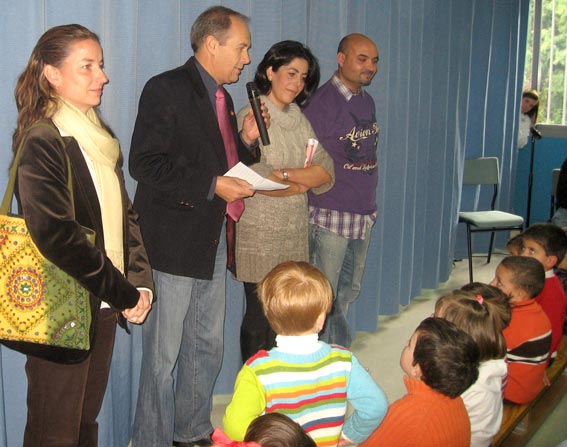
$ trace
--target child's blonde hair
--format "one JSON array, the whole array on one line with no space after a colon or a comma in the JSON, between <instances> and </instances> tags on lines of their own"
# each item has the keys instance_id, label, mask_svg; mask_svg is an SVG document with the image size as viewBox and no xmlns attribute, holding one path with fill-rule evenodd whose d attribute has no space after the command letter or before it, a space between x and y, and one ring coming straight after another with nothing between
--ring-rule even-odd
<instances>
[{"instance_id":1,"label":"child's blonde hair","mask_svg":"<svg viewBox=\"0 0 567 447\"><path fill-rule=\"evenodd\" d=\"M460 329L469 334L478 345L480 356L480 361L485 361L493 359L499 359L505 357L507 351L505 339L502 334L503 325L509 323L511 316L510 306L502 305L508 309L498 309L499 304L491 302L483 297L482 295L460 290L456 290L451 293L443 296L438 299L435 306L435 316L445 319L453 323ZM500 316L507 313L507 319Z\"/></svg>"},{"instance_id":2,"label":"child's blonde hair","mask_svg":"<svg viewBox=\"0 0 567 447\"><path fill-rule=\"evenodd\" d=\"M321 314L327 314L331 311L333 295L332 289L326 277L315 267L305 262L288 261L280 264L270 271L266 277L258 284L258 294L262 303L264 312L272 328L277 334L286 335L297 335L306 333L314 328L318 319Z\"/></svg>"}]
</instances>

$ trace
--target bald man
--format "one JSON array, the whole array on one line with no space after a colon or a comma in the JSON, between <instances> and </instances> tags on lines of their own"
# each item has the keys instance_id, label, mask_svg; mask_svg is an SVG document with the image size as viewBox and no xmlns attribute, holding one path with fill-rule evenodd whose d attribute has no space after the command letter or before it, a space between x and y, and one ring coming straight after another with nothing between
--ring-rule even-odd
<instances>
[{"instance_id":1,"label":"bald man","mask_svg":"<svg viewBox=\"0 0 567 447\"><path fill-rule=\"evenodd\" d=\"M310 247L311 261L329 278L335 297L332 311L320 336L326 342L349 347L353 339L346 317L349 304L356 299L360 291L372 227L376 219L376 191L378 178L377 145L380 130L376 121L374 99L362 88L369 85L377 71L379 55L376 44L367 36L360 34L351 34L344 37L339 44L337 55L338 68L333 77L317 91L304 111L315 131L319 140L334 160L336 179L334 187L326 193L318 195L309 194L310 216Z\"/></svg>"}]
</instances>

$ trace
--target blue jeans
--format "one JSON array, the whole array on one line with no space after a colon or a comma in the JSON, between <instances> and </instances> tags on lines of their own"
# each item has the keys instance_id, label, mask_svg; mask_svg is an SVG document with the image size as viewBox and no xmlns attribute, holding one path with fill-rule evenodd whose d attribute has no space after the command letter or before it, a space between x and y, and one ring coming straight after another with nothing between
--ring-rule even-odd
<instances>
[{"instance_id":1,"label":"blue jeans","mask_svg":"<svg viewBox=\"0 0 567 447\"><path fill-rule=\"evenodd\" d=\"M132 447L170 447L173 440L189 442L209 437L213 430L210 418L212 407L212 395L215 382L221 368L223 355L223 337L226 297L226 235L223 227L218 248L212 280L203 280L173 275L153 270L157 299L143 327L143 352L138 399L134 424ZM174 378L175 366L177 373Z\"/></svg>"},{"instance_id":2,"label":"blue jeans","mask_svg":"<svg viewBox=\"0 0 567 447\"><path fill-rule=\"evenodd\" d=\"M370 240L370 233L367 234L366 239L347 239L316 225L310 224L310 261L325 274L331 284L335 297L332 310L327 317L325 326L319 338L328 343L349 347L353 340L347 319L349 305L355 301L359 294Z\"/></svg>"}]
</instances>

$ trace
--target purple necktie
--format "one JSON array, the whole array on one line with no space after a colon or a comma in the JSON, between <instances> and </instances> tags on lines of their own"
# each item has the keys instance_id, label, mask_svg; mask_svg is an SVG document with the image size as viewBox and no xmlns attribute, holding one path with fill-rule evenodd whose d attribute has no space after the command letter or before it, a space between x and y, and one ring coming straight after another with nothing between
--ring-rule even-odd
<instances>
[{"instance_id":1,"label":"purple necktie","mask_svg":"<svg viewBox=\"0 0 567 447\"><path fill-rule=\"evenodd\" d=\"M216 92L216 103L217 117L219 126L223 140L229 169L238 163L238 156L234 139L234 136L227 109L224 91L220 85ZM239 199L227 204L227 214L237 223L244 210L244 200Z\"/></svg>"}]
</instances>

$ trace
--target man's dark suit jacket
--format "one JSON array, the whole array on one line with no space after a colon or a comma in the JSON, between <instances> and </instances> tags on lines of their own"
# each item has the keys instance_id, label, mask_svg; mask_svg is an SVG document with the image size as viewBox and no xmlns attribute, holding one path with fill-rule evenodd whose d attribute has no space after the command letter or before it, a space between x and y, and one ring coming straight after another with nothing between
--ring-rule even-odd
<instances>
[{"instance_id":1,"label":"man's dark suit jacket","mask_svg":"<svg viewBox=\"0 0 567 447\"><path fill-rule=\"evenodd\" d=\"M207 199L214 176L221 176L228 170L225 150L216 115L193 57L182 66L158 75L148 81L141 95L137 117L132 139L129 162L130 173L138 182L134 203L134 207L140 215L140 225L152 268L170 274L201 279L211 279L222 226L225 222L226 202L215 194L211 201ZM226 99L240 160L249 162L251 155L238 136L233 104L230 95L225 91Z\"/></svg>"},{"instance_id":2,"label":"man's dark suit jacket","mask_svg":"<svg viewBox=\"0 0 567 447\"><path fill-rule=\"evenodd\" d=\"M132 207L125 188L121 167L116 168L122 193L125 277L105 255L102 219L97 193L83 155L75 139L68 137L61 139L56 128L50 120L43 120L40 126L33 127L28 133L17 172L17 195L31 236L41 253L53 263L80 282L90 293L92 320L90 331L92 345L95 336L94 331L101 299L118 311L134 307L139 299L138 287L153 289L152 273L137 222L138 217ZM54 352L48 347L37 345L37 350L25 352L63 363L73 363L86 357L87 351L58 348ZM67 155L70 161L73 175L74 211L71 203L67 183ZM96 235L95 246L88 242L82 227L93 229ZM125 319L117 312L119 322L125 327Z\"/></svg>"}]
</instances>

